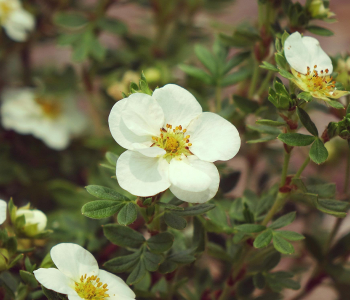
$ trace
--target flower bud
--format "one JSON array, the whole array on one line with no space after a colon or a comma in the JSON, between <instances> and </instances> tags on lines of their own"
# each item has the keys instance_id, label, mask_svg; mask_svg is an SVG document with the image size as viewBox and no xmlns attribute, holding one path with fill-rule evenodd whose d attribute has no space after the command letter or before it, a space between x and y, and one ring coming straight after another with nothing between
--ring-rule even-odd
<instances>
[{"instance_id":1,"label":"flower bud","mask_svg":"<svg viewBox=\"0 0 350 300\"><path fill-rule=\"evenodd\" d=\"M335 15L335 14L330 11L330 9L325 7L324 2L323 0L312 0L308 8L308 10L313 18L329 18Z\"/></svg>"},{"instance_id":2,"label":"flower bud","mask_svg":"<svg viewBox=\"0 0 350 300\"><path fill-rule=\"evenodd\" d=\"M159 69L155 68L147 68L144 72L144 76L146 77L148 82L151 83L158 83L161 79L161 73Z\"/></svg>"},{"instance_id":3,"label":"flower bud","mask_svg":"<svg viewBox=\"0 0 350 300\"><path fill-rule=\"evenodd\" d=\"M0 248L0 272L1 272L7 269L8 264L9 260L9 255L8 250L4 248Z\"/></svg>"},{"instance_id":4,"label":"flower bud","mask_svg":"<svg viewBox=\"0 0 350 300\"><path fill-rule=\"evenodd\" d=\"M42 211L33 209L34 210L27 209L28 205L24 207L20 208L16 211L14 223L19 233L27 237L34 237L41 233L43 233L46 227L47 221L47 217ZM23 218L22 221L18 219Z\"/></svg>"}]
</instances>

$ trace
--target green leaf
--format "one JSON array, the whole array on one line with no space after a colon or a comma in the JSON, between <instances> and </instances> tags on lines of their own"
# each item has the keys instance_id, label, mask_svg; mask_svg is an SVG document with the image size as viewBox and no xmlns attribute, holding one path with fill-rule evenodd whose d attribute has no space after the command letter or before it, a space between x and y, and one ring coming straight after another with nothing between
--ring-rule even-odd
<instances>
[{"instance_id":1,"label":"green leaf","mask_svg":"<svg viewBox=\"0 0 350 300\"><path fill-rule=\"evenodd\" d=\"M283 69L279 69L279 74L285 78L290 80L294 80L295 79L293 75L289 72Z\"/></svg>"},{"instance_id":2,"label":"green leaf","mask_svg":"<svg viewBox=\"0 0 350 300\"><path fill-rule=\"evenodd\" d=\"M107 152L105 155L105 156L107 160L111 165L116 166L117 161L119 157L119 156L111 152Z\"/></svg>"},{"instance_id":3,"label":"green leaf","mask_svg":"<svg viewBox=\"0 0 350 300\"><path fill-rule=\"evenodd\" d=\"M62 299L66 300L66 297L61 294L58 293L54 291L47 289L43 286L41 286L42 290L44 294L47 298L47 299L52 300L62 300Z\"/></svg>"},{"instance_id":4,"label":"green leaf","mask_svg":"<svg viewBox=\"0 0 350 300\"><path fill-rule=\"evenodd\" d=\"M141 253L140 251L136 251L136 252L129 255L121 256L112 259L106 262L104 265L107 269L114 273L117 273L124 272L130 269L137 264L140 257Z\"/></svg>"},{"instance_id":5,"label":"green leaf","mask_svg":"<svg viewBox=\"0 0 350 300\"><path fill-rule=\"evenodd\" d=\"M328 29L318 26L314 25L310 25L306 27L307 30L312 33L317 35L324 36L330 36L334 35L334 33Z\"/></svg>"},{"instance_id":6,"label":"green leaf","mask_svg":"<svg viewBox=\"0 0 350 300\"><path fill-rule=\"evenodd\" d=\"M139 248L145 241L145 239L142 234L128 227L122 226L123 225L112 224L108 224L103 226L103 228L104 234L109 241L116 245L123 246L121 247Z\"/></svg>"},{"instance_id":7,"label":"green leaf","mask_svg":"<svg viewBox=\"0 0 350 300\"><path fill-rule=\"evenodd\" d=\"M280 135L279 133L278 139L282 141L284 143L290 146L307 146L314 142L315 141L315 137L313 136L296 133L281 133Z\"/></svg>"},{"instance_id":8,"label":"green leaf","mask_svg":"<svg viewBox=\"0 0 350 300\"><path fill-rule=\"evenodd\" d=\"M133 223L136 220L137 216L137 207L133 202L129 202L122 208L118 214L117 219L118 223L122 225L126 226Z\"/></svg>"},{"instance_id":9,"label":"green leaf","mask_svg":"<svg viewBox=\"0 0 350 300\"><path fill-rule=\"evenodd\" d=\"M298 94L297 98L300 99L305 100L303 101L310 102L313 98L313 96L308 92L302 92Z\"/></svg>"},{"instance_id":10,"label":"green leaf","mask_svg":"<svg viewBox=\"0 0 350 300\"><path fill-rule=\"evenodd\" d=\"M181 251L172 254L168 256L168 260L180 264L187 264L191 263L196 260L196 258L193 254L193 249L189 249Z\"/></svg>"},{"instance_id":11,"label":"green leaf","mask_svg":"<svg viewBox=\"0 0 350 300\"><path fill-rule=\"evenodd\" d=\"M239 225L234 227L234 229L241 231L245 233L255 233L260 232L266 229L266 226L255 224L242 224L244 225Z\"/></svg>"},{"instance_id":12,"label":"green leaf","mask_svg":"<svg viewBox=\"0 0 350 300\"><path fill-rule=\"evenodd\" d=\"M226 76L220 81L220 85L223 87L233 85L239 82L246 80L251 74L251 70L247 68L242 68L237 71L233 73L231 73Z\"/></svg>"},{"instance_id":13,"label":"green leaf","mask_svg":"<svg viewBox=\"0 0 350 300\"><path fill-rule=\"evenodd\" d=\"M179 68L188 75L198 79L199 80L206 84L211 85L213 84L213 80L211 76L207 73L201 69L191 66L182 64L178 66L180 67Z\"/></svg>"},{"instance_id":14,"label":"green leaf","mask_svg":"<svg viewBox=\"0 0 350 300\"><path fill-rule=\"evenodd\" d=\"M223 75L227 74L227 73L235 67L237 66L245 60L250 57L251 53L249 52L243 52L236 55L231 59L227 62L225 64L222 74Z\"/></svg>"},{"instance_id":15,"label":"green leaf","mask_svg":"<svg viewBox=\"0 0 350 300\"><path fill-rule=\"evenodd\" d=\"M82 14L78 13L67 13L59 12L61 13L56 13L53 19L56 25L71 28L78 28L83 26L87 24L88 23L88 19Z\"/></svg>"},{"instance_id":16,"label":"green leaf","mask_svg":"<svg viewBox=\"0 0 350 300\"><path fill-rule=\"evenodd\" d=\"M276 267L279 263L281 259L281 255L280 252L273 252L264 258L264 259L261 266L261 270L266 272L271 270ZM272 240L272 236L271 234L271 238Z\"/></svg>"},{"instance_id":17,"label":"green leaf","mask_svg":"<svg viewBox=\"0 0 350 300\"><path fill-rule=\"evenodd\" d=\"M303 240L305 237L302 235L296 232L290 231L275 231L274 234L278 235L287 240L292 241L296 241Z\"/></svg>"},{"instance_id":18,"label":"green leaf","mask_svg":"<svg viewBox=\"0 0 350 300\"><path fill-rule=\"evenodd\" d=\"M176 263L168 260L164 261L159 267L159 272L163 274L171 273L171 272L175 271L178 266Z\"/></svg>"},{"instance_id":19,"label":"green leaf","mask_svg":"<svg viewBox=\"0 0 350 300\"><path fill-rule=\"evenodd\" d=\"M120 194L114 190L110 188L97 185L90 185L86 187L87 192L92 195L96 197L104 200L123 201L130 201L128 198Z\"/></svg>"},{"instance_id":20,"label":"green leaf","mask_svg":"<svg viewBox=\"0 0 350 300\"><path fill-rule=\"evenodd\" d=\"M283 54L279 53L275 53L275 60L279 70L280 68L285 69L289 66L288 65L287 61Z\"/></svg>"},{"instance_id":21,"label":"green leaf","mask_svg":"<svg viewBox=\"0 0 350 300\"><path fill-rule=\"evenodd\" d=\"M163 260L163 257L160 255L152 253L148 251L145 251L143 257L146 269L151 272L155 272L158 268L160 264Z\"/></svg>"},{"instance_id":22,"label":"green leaf","mask_svg":"<svg viewBox=\"0 0 350 300\"><path fill-rule=\"evenodd\" d=\"M256 274L253 277L253 282L255 287L259 289L263 289L264 288L266 283L265 276L261 273L260 272Z\"/></svg>"},{"instance_id":23,"label":"green leaf","mask_svg":"<svg viewBox=\"0 0 350 300\"><path fill-rule=\"evenodd\" d=\"M330 105L332 107L336 109L344 109L343 103L342 105L340 102L339 102L332 100L327 101L325 102Z\"/></svg>"},{"instance_id":24,"label":"green leaf","mask_svg":"<svg viewBox=\"0 0 350 300\"><path fill-rule=\"evenodd\" d=\"M297 107L297 113L301 122L308 131L313 135L317 137L318 135L318 131L315 125L312 121L310 117L307 113L306 111L299 107Z\"/></svg>"},{"instance_id":25,"label":"green leaf","mask_svg":"<svg viewBox=\"0 0 350 300\"><path fill-rule=\"evenodd\" d=\"M144 260L139 260L139 261L133 270L128 277L126 283L129 285L135 284L136 283L142 280L142 279L146 274L147 273Z\"/></svg>"},{"instance_id":26,"label":"green leaf","mask_svg":"<svg viewBox=\"0 0 350 300\"><path fill-rule=\"evenodd\" d=\"M199 44L198 43L195 47L195 53L197 57L201 62L208 70L211 74L216 75L217 71L217 67L216 60L212 53L207 49L203 46Z\"/></svg>"},{"instance_id":27,"label":"green leaf","mask_svg":"<svg viewBox=\"0 0 350 300\"><path fill-rule=\"evenodd\" d=\"M307 191L310 193L317 194L319 198L334 198L336 193L336 184L332 183L327 183L325 184L308 185L307 187Z\"/></svg>"},{"instance_id":28,"label":"green leaf","mask_svg":"<svg viewBox=\"0 0 350 300\"><path fill-rule=\"evenodd\" d=\"M89 54L95 59L100 62L103 61L106 55L106 50L98 40L95 36L91 41L89 47Z\"/></svg>"},{"instance_id":29,"label":"green leaf","mask_svg":"<svg viewBox=\"0 0 350 300\"><path fill-rule=\"evenodd\" d=\"M183 218L174 213L169 212L165 212L164 216L164 220L167 225L175 229L179 230L183 230L186 226L187 225L187 221Z\"/></svg>"},{"instance_id":30,"label":"green leaf","mask_svg":"<svg viewBox=\"0 0 350 300\"><path fill-rule=\"evenodd\" d=\"M281 133L281 130L277 128L269 126L262 125L260 126L251 125L247 124L246 126L250 129L254 131L256 131L262 133L274 135L277 137L278 134Z\"/></svg>"},{"instance_id":31,"label":"green leaf","mask_svg":"<svg viewBox=\"0 0 350 300\"><path fill-rule=\"evenodd\" d=\"M174 241L174 237L171 233L167 232L163 232L153 236L149 239L147 240L147 244L149 248L152 252L159 253L165 252L165 251L169 250L172 246Z\"/></svg>"},{"instance_id":32,"label":"green leaf","mask_svg":"<svg viewBox=\"0 0 350 300\"><path fill-rule=\"evenodd\" d=\"M175 211L173 212L180 216L194 216L201 215L215 208L216 207L215 204L199 204L197 205L196 205L185 208L181 211Z\"/></svg>"},{"instance_id":33,"label":"green leaf","mask_svg":"<svg viewBox=\"0 0 350 300\"><path fill-rule=\"evenodd\" d=\"M280 70L277 67L265 61L264 62L263 60L262 65L258 66L261 68L269 70L270 71L277 72Z\"/></svg>"},{"instance_id":34,"label":"green leaf","mask_svg":"<svg viewBox=\"0 0 350 300\"><path fill-rule=\"evenodd\" d=\"M57 38L57 44L61 46L70 46L74 44L79 41L82 37L82 33L80 32L76 33L62 34Z\"/></svg>"},{"instance_id":35,"label":"green leaf","mask_svg":"<svg viewBox=\"0 0 350 300\"><path fill-rule=\"evenodd\" d=\"M285 41L289 36L290 34L286 31L285 30L282 36L281 43L282 41L282 46L284 46Z\"/></svg>"},{"instance_id":36,"label":"green leaf","mask_svg":"<svg viewBox=\"0 0 350 300\"><path fill-rule=\"evenodd\" d=\"M81 211L84 216L94 219L98 219L107 218L113 215L119 211L125 204L125 203L117 201L105 200L95 200L97 201L92 201L87 203L82 207Z\"/></svg>"},{"instance_id":37,"label":"green leaf","mask_svg":"<svg viewBox=\"0 0 350 300\"><path fill-rule=\"evenodd\" d=\"M235 104L240 110L246 114L254 113L254 112L258 110L260 106L259 105L256 101L253 101L245 98L238 95L234 95L233 98Z\"/></svg>"},{"instance_id":38,"label":"green leaf","mask_svg":"<svg viewBox=\"0 0 350 300\"><path fill-rule=\"evenodd\" d=\"M318 164L322 164L323 163L327 160L328 156L328 152L321 139L317 138L313 144L312 145L309 154L311 160Z\"/></svg>"},{"instance_id":39,"label":"green leaf","mask_svg":"<svg viewBox=\"0 0 350 300\"><path fill-rule=\"evenodd\" d=\"M272 140L276 140L277 137L274 135L268 135L270 136L265 136L261 138L253 140L250 140L245 143L252 143L252 144L256 143L260 143L267 142Z\"/></svg>"},{"instance_id":40,"label":"green leaf","mask_svg":"<svg viewBox=\"0 0 350 300\"><path fill-rule=\"evenodd\" d=\"M349 207L349 203L345 201L341 201L332 199L318 199L318 205L322 207L335 212L346 212Z\"/></svg>"},{"instance_id":41,"label":"green leaf","mask_svg":"<svg viewBox=\"0 0 350 300\"><path fill-rule=\"evenodd\" d=\"M273 237L273 244L276 250L282 253L283 254L292 254L294 253L294 249L293 245L278 235L274 234Z\"/></svg>"},{"instance_id":42,"label":"green leaf","mask_svg":"<svg viewBox=\"0 0 350 300\"><path fill-rule=\"evenodd\" d=\"M259 234L255 239L253 244L255 248L261 248L265 247L270 244L272 237L273 237L272 230L268 229L267 230Z\"/></svg>"},{"instance_id":43,"label":"green leaf","mask_svg":"<svg viewBox=\"0 0 350 300\"><path fill-rule=\"evenodd\" d=\"M290 224L295 220L296 216L296 212L291 212L289 213L284 215L280 217L272 223L269 227L269 228L274 229L278 229L286 226Z\"/></svg>"},{"instance_id":44,"label":"green leaf","mask_svg":"<svg viewBox=\"0 0 350 300\"><path fill-rule=\"evenodd\" d=\"M169 203L157 202L156 204L168 210L184 210L184 208L182 207L177 206Z\"/></svg>"},{"instance_id":45,"label":"green leaf","mask_svg":"<svg viewBox=\"0 0 350 300\"><path fill-rule=\"evenodd\" d=\"M286 122L282 122L276 121L265 119L260 119L262 120L258 120L257 119L256 124L275 127L285 126L286 124Z\"/></svg>"},{"instance_id":46,"label":"green leaf","mask_svg":"<svg viewBox=\"0 0 350 300\"><path fill-rule=\"evenodd\" d=\"M21 279L32 288L36 288L38 285L38 283L33 274L27 271L21 270L19 271Z\"/></svg>"},{"instance_id":47,"label":"green leaf","mask_svg":"<svg viewBox=\"0 0 350 300\"><path fill-rule=\"evenodd\" d=\"M123 23L120 21L115 19L109 18L104 17L104 18L99 19L98 23L97 21L97 26L101 29L117 35L121 35L126 33L127 31L127 26Z\"/></svg>"}]
</instances>

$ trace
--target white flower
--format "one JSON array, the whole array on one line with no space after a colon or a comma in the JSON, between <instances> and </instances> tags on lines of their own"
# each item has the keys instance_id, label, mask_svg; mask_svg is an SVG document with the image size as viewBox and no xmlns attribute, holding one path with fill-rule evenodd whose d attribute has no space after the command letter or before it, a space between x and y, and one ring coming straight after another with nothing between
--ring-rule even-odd
<instances>
[{"instance_id":1,"label":"white flower","mask_svg":"<svg viewBox=\"0 0 350 300\"><path fill-rule=\"evenodd\" d=\"M69 300L89 299L100 300L130 300L135 299L135 294L120 277L103 270L99 269L97 261L92 254L77 244L63 243L55 246L50 250L51 257L57 268L41 268L33 272L35 277L45 288L55 291L59 293L68 295Z\"/></svg>"},{"instance_id":2,"label":"white flower","mask_svg":"<svg viewBox=\"0 0 350 300\"><path fill-rule=\"evenodd\" d=\"M310 92L312 96L326 101L330 101L330 98L337 99L347 94L347 91L340 91L335 88L335 82L330 75L333 71L333 66L330 58L322 49L317 39L306 36L302 37L299 32L295 32L286 39L284 46L284 51L286 59L290 66L294 78L293 82L303 91Z\"/></svg>"},{"instance_id":3,"label":"white flower","mask_svg":"<svg viewBox=\"0 0 350 300\"><path fill-rule=\"evenodd\" d=\"M21 208L16 211L16 218L17 218L24 215L25 219L25 224L23 228L20 229L29 237L32 237L40 233L45 230L47 222L47 218L45 214L42 211L34 209L33 210L27 209L21 209Z\"/></svg>"},{"instance_id":4,"label":"white flower","mask_svg":"<svg viewBox=\"0 0 350 300\"><path fill-rule=\"evenodd\" d=\"M121 155L117 162L116 173L118 182L122 188L135 195L145 197L155 195L169 188L174 195L184 201L198 203L205 202L214 197L217 192L220 180L218 171L213 162L219 160L229 160L237 154L241 142L237 129L228 121L216 114L208 112L203 113L200 105L191 93L175 84L168 84L162 88L156 89L152 96L139 93L132 94L127 98L121 100L114 105L109 116L109 126L113 137L120 145L128 150Z\"/></svg>"},{"instance_id":5,"label":"white flower","mask_svg":"<svg viewBox=\"0 0 350 300\"><path fill-rule=\"evenodd\" d=\"M0 23L3 27L9 37L15 41L22 42L26 40L28 33L34 29L35 24L35 20L33 16L28 12L22 8L22 3L18 0L0 0Z\"/></svg>"},{"instance_id":6,"label":"white flower","mask_svg":"<svg viewBox=\"0 0 350 300\"><path fill-rule=\"evenodd\" d=\"M7 203L3 200L0 199L0 225L4 223L6 219L7 215Z\"/></svg>"},{"instance_id":7,"label":"white flower","mask_svg":"<svg viewBox=\"0 0 350 300\"><path fill-rule=\"evenodd\" d=\"M56 150L61 150L67 148L72 136L81 134L84 130L87 124L86 118L78 109L73 99L55 99L36 96L34 90L30 89L6 90L3 95L3 102L1 110L2 124L5 129L12 129L21 134L31 134L40 139L49 147Z\"/></svg>"}]
</instances>

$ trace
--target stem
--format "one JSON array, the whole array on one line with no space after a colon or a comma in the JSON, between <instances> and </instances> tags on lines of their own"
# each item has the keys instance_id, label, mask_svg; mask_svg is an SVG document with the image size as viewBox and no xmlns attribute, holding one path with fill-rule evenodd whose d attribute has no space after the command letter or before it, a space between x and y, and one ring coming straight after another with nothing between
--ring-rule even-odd
<instances>
[{"instance_id":1,"label":"stem","mask_svg":"<svg viewBox=\"0 0 350 300\"><path fill-rule=\"evenodd\" d=\"M253 74L249 90L248 94L248 98L252 98L254 94L255 90L259 75L259 66L258 62L255 57L253 58L254 62L254 67Z\"/></svg>"},{"instance_id":2,"label":"stem","mask_svg":"<svg viewBox=\"0 0 350 300\"><path fill-rule=\"evenodd\" d=\"M344 189L343 191L345 195L347 195L349 191L349 187L350 171L350 148L348 148L347 164L346 167L344 183Z\"/></svg>"},{"instance_id":3,"label":"stem","mask_svg":"<svg viewBox=\"0 0 350 300\"><path fill-rule=\"evenodd\" d=\"M283 187L285 185L287 176L289 162L290 160L290 155L291 157L290 151L288 154L285 150L284 155L284 161L282 170L282 174L281 178L280 187Z\"/></svg>"},{"instance_id":4,"label":"stem","mask_svg":"<svg viewBox=\"0 0 350 300\"><path fill-rule=\"evenodd\" d=\"M273 73L272 71L269 71L266 76L264 80L262 82L259 89L258 90L256 94L259 96L266 90L270 83L270 81L272 77Z\"/></svg>"},{"instance_id":5,"label":"stem","mask_svg":"<svg viewBox=\"0 0 350 300\"><path fill-rule=\"evenodd\" d=\"M219 113L221 110L221 100L222 102L221 95L221 90L222 92L221 88L220 83L219 81L215 89L216 108L216 113Z\"/></svg>"},{"instance_id":6,"label":"stem","mask_svg":"<svg viewBox=\"0 0 350 300\"><path fill-rule=\"evenodd\" d=\"M308 156L303 163L295 175L294 178L300 178L301 175L304 170L309 163L311 159L310 158L309 156Z\"/></svg>"}]
</instances>

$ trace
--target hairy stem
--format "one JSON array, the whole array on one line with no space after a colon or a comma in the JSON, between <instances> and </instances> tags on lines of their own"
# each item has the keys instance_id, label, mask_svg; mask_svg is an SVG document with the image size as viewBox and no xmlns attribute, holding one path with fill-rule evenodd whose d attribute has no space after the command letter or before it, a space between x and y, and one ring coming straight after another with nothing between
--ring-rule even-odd
<instances>
[{"instance_id":1,"label":"hairy stem","mask_svg":"<svg viewBox=\"0 0 350 300\"><path fill-rule=\"evenodd\" d=\"M254 56L253 61L254 59L254 65L253 74L251 82L248 93L248 97L251 98L252 98L256 89L257 82L259 77L259 64L256 58Z\"/></svg>"},{"instance_id":2,"label":"hairy stem","mask_svg":"<svg viewBox=\"0 0 350 300\"><path fill-rule=\"evenodd\" d=\"M311 160L309 156L308 156L303 163L295 175L294 178L300 178L301 175L304 170Z\"/></svg>"}]
</instances>

